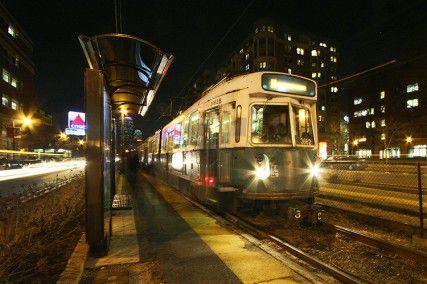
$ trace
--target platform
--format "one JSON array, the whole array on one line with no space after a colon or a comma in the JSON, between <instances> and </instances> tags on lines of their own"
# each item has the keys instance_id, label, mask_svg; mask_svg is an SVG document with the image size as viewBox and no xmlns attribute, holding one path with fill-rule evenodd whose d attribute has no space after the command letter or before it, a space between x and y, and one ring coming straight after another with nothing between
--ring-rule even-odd
<instances>
[{"instance_id":1,"label":"platform","mask_svg":"<svg viewBox=\"0 0 427 284\"><path fill-rule=\"evenodd\" d=\"M163 183L141 173L118 177L122 188L117 189L122 193L129 193L132 197L132 209L116 212L113 218L113 234L108 255L100 259L88 259L84 278L81 282L110 283L146 282L179 283L268 283L321 282L325 280L295 261L282 255L279 259L237 231L228 227L194 205L179 193Z\"/></svg>"}]
</instances>

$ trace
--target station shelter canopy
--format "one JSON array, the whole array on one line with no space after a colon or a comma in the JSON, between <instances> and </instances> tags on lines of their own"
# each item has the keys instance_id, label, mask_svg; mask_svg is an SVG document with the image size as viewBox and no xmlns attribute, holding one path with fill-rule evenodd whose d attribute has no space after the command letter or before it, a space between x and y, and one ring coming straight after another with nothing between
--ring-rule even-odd
<instances>
[{"instance_id":1,"label":"station shelter canopy","mask_svg":"<svg viewBox=\"0 0 427 284\"><path fill-rule=\"evenodd\" d=\"M100 69L104 74L106 82L106 91L110 94L111 103L115 112L125 109L128 113L145 115L173 59L173 56L166 54L152 44L139 38L133 36L122 34L105 34L92 37L82 36L78 36L90 69Z\"/></svg>"}]
</instances>

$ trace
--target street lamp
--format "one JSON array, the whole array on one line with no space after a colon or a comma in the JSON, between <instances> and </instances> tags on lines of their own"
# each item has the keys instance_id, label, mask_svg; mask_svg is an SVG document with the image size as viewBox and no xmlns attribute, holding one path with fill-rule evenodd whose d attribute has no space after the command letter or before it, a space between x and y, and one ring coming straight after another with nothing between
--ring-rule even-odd
<instances>
[{"instance_id":1,"label":"street lamp","mask_svg":"<svg viewBox=\"0 0 427 284\"><path fill-rule=\"evenodd\" d=\"M82 146L85 144L85 141L81 139L79 139L78 142L79 145Z\"/></svg>"},{"instance_id":2,"label":"street lamp","mask_svg":"<svg viewBox=\"0 0 427 284\"><path fill-rule=\"evenodd\" d=\"M64 141L68 140L68 137L66 133L62 132L60 132L59 137L59 139Z\"/></svg>"},{"instance_id":3,"label":"street lamp","mask_svg":"<svg viewBox=\"0 0 427 284\"><path fill-rule=\"evenodd\" d=\"M406 142L408 143L412 143L413 139L411 136L407 136L409 137L406 137Z\"/></svg>"}]
</instances>

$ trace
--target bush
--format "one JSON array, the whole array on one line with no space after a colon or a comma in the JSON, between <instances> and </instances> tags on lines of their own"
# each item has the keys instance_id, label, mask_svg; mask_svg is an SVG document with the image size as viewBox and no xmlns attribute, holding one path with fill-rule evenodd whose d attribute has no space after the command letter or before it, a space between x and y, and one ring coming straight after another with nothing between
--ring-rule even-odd
<instances>
[{"instance_id":1,"label":"bush","mask_svg":"<svg viewBox=\"0 0 427 284\"><path fill-rule=\"evenodd\" d=\"M22 202L23 199L21 195L0 199L0 282L29 282L54 282L65 267L66 263L83 231L84 217L84 179L80 176L67 183L50 191L45 191L43 195Z\"/></svg>"}]
</instances>

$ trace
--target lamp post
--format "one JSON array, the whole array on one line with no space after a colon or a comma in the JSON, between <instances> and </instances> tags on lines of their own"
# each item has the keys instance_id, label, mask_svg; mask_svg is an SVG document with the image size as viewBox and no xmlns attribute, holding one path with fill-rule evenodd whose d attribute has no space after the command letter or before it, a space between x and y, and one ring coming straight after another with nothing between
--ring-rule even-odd
<instances>
[{"instance_id":1,"label":"lamp post","mask_svg":"<svg viewBox=\"0 0 427 284\"><path fill-rule=\"evenodd\" d=\"M405 140L407 144L407 156L409 159L409 152L410 146L413 141L413 138L411 136L407 136Z\"/></svg>"},{"instance_id":2,"label":"lamp post","mask_svg":"<svg viewBox=\"0 0 427 284\"><path fill-rule=\"evenodd\" d=\"M34 122L32 118L28 116L22 115L22 118L18 119L12 119L12 130L13 128L12 134L13 132L12 139L12 146L13 150L16 150L16 140L15 129L21 129L21 126L23 129L28 128L32 128Z\"/></svg>"},{"instance_id":3,"label":"lamp post","mask_svg":"<svg viewBox=\"0 0 427 284\"><path fill-rule=\"evenodd\" d=\"M123 163L125 155L125 146L124 133L125 121L125 117L128 113L127 109L126 108L122 108L120 109L121 119L121 137L120 141L121 145L121 154L122 160L121 167L123 170Z\"/></svg>"}]
</instances>

